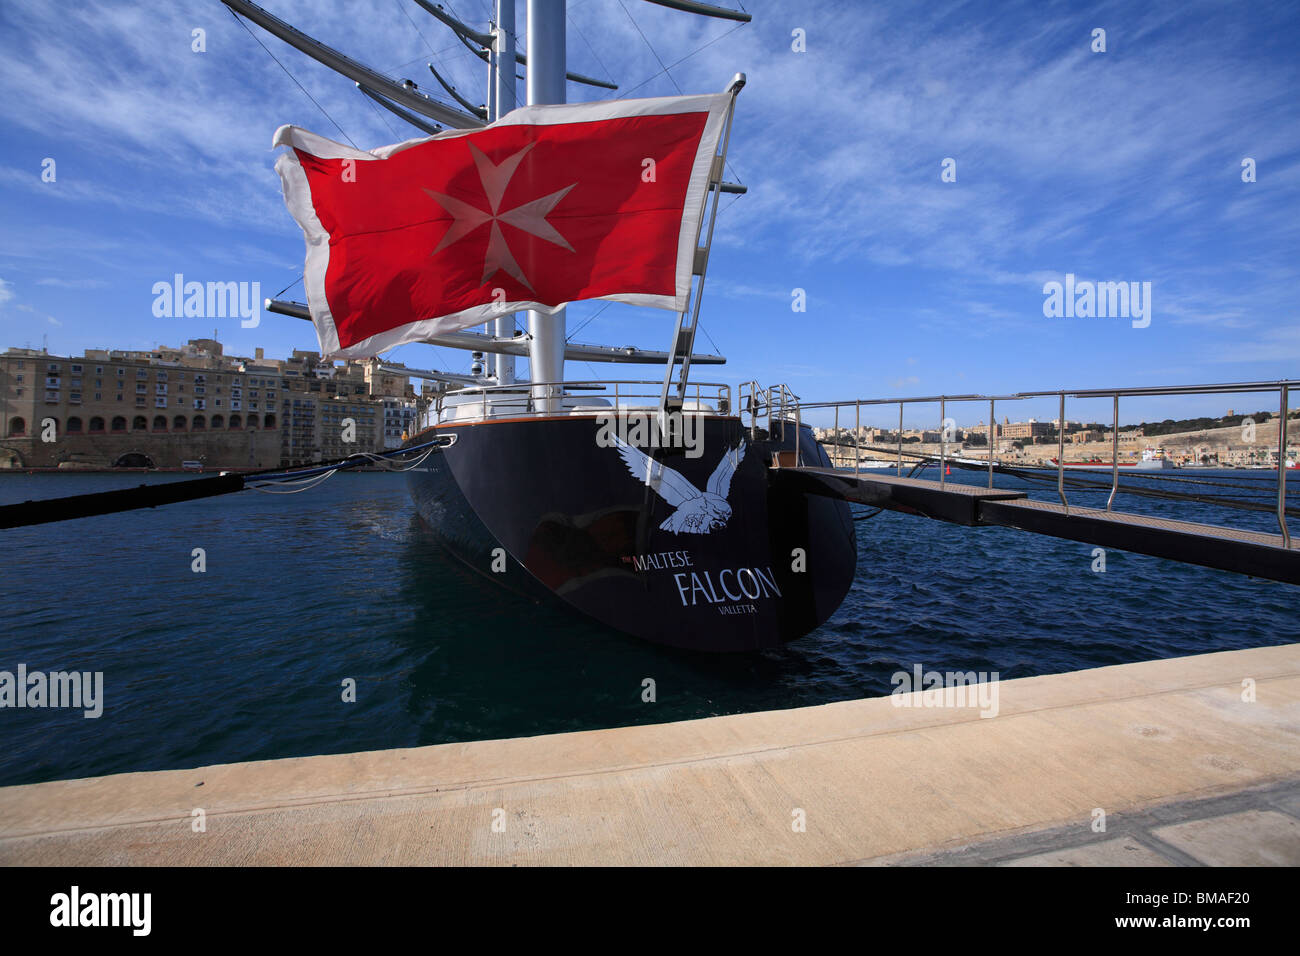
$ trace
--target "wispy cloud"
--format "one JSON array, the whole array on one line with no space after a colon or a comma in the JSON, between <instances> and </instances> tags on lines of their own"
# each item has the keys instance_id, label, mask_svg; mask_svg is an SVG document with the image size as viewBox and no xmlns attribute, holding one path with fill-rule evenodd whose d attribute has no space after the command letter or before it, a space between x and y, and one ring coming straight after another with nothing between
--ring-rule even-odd
<instances>
[{"instance_id":1,"label":"wispy cloud","mask_svg":"<svg viewBox=\"0 0 1300 956\"><path fill-rule=\"evenodd\" d=\"M84 290L104 288L108 286L107 280L94 278L81 278L67 279L46 277L36 280L36 285L69 289Z\"/></svg>"},{"instance_id":2,"label":"wispy cloud","mask_svg":"<svg viewBox=\"0 0 1300 956\"><path fill-rule=\"evenodd\" d=\"M568 54L571 68L618 81L623 96L718 90L739 69L749 76L737 110L726 176L749 185L747 196L723 198L702 321L746 379L760 370L800 377L833 376L836 390L912 385L897 356L921 356L927 386L940 390L967 368L1017 387L1069 371L1133 379L1162 368L1193 378L1198 363L1290 361L1290 340L1274 331L1293 319L1300 220L1300 139L1293 106L1300 70L1290 54L1299 31L1295 6L1228 8L1213 0L1074 7L1023 0L993 7L962 2L750 4L756 20L743 28L643 3L570 0ZM138 304L154 273L255 271L271 293L301 272L302 240L284 208L268 142L275 126L288 121L367 148L410 137L412 130L365 99L351 84L253 26L257 40L218 3L80 5L12 0L0 6L0 124L7 146L0 177L7 229L0 231L0 272L18 283L22 299L60 315L72 336L150 339L155 333ZM396 78L412 77L425 89L431 60L472 100L483 99L484 66L410 0L381 0L360 10L354 0L266 0L272 13ZM1144 338L1099 325L1050 323L1041 316L1042 284L1065 274L1154 282L1156 317ZM667 337L664 315L618 307L602 313L580 337L659 346ZM457 15L484 27L488 4L456 4ZM1099 24L1109 31L1106 54L1089 51L1090 30ZM796 286L807 292L807 315L788 310ZM570 99L603 98L607 93L570 84ZM1257 183L1240 181L1242 158L1256 160ZM806 29L807 53L792 51L790 32ZM56 182L39 178L44 157L57 160ZM944 158L956 160L956 183L939 179ZM206 53L190 49L195 28L206 29ZM571 331L598 308L574 306Z\"/></svg>"}]
</instances>

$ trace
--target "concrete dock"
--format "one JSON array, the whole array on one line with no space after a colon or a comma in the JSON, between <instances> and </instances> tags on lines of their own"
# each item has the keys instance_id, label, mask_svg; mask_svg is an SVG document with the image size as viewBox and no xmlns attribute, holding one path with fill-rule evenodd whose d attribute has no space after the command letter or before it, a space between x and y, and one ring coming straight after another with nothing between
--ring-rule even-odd
<instances>
[{"instance_id":1,"label":"concrete dock","mask_svg":"<svg viewBox=\"0 0 1300 956\"><path fill-rule=\"evenodd\" d=\"M922 699L873 698L805 708L588 732L129 774L0 788L0 863L12 865L263 865L376 864L604 865L853 864L1141 865L1300 864L1300 643L1103 668L998 683L997 717L984 718L977 707L920 706Z\"/></svg>"}]
</instances>

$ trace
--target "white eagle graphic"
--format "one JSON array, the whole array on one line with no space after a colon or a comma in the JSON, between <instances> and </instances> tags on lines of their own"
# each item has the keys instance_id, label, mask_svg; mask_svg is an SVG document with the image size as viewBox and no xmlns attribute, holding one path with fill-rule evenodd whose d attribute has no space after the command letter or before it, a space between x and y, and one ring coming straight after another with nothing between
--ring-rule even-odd
<instances>
[{"instance_id":1,"label":"white eagle graphic","mask_svg":"<svg viewBox=\"0 0 1300 956\"><path fill-rule=\"evenodd\" d=\"M638 449L613 436L619 453L632 476L642 481L676 510L661 523L660 528L676 534L685 533L704 534L726 525L732 513L727 497L732 478L744 456L746 446L743 441L734 449L726 451L707 482L707 490L701 492L680 473L651 458Z\"/></svg>"}]
</instances>

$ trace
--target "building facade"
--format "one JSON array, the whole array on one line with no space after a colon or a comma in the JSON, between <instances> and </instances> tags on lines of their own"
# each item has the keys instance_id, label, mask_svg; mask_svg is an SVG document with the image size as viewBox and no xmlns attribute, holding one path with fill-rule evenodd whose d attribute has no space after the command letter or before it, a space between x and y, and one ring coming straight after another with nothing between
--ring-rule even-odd
<instances>
[{"instance_id":1,"label":"building facade","mask_svg":"<svg viewBox=\"0 0 1300 956\"><path fill-rule=\"evenodd\" d=\"M267 360L258 348L256 358L227 357L215 339L193 339L182 347L143 351L87 350L81 358L52 355L40 350L12 348L0 355L0 468L44 468L177 467L196 461L206 468L272 468L397 447L419 411L408 378L378 371L378 363L324 364L317 353L295 351L288 360Z\"/></svg>"}]
</instances>

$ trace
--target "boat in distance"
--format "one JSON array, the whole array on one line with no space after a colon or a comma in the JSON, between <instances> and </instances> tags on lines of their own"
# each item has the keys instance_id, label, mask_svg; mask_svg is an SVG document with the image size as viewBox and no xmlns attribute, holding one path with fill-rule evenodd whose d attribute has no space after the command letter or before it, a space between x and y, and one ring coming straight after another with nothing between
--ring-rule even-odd
<instances>
[{"instance_id":1,"label":"boat in distance","mask_svg":"<svg viewBox=\"0 0 1300 956\"><path fill-rule=\"evenodd\" d=\"M1094 458L1082 461L1065 461L1063 467L1068 470L1109 471L1117 464L1118 468L1135 471L1170 470L1178 467L1165 456L1161 450L1148 447L1139 460L1114 462L1100 458ZM1058 466L1058 459L1051 457L1050 462L1054 468Z\"/></svg>"}]
</instances>

